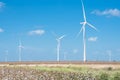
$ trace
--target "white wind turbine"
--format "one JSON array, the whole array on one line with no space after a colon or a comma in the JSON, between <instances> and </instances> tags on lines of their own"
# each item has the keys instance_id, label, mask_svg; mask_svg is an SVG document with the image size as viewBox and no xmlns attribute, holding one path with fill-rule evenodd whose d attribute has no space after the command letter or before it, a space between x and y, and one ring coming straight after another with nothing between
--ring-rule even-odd
<instances>
[{"instance_id":1,"label":"white wind turbine","mask_svg":"<svg viewBox=\"0 0 120 80\"><path fill-rule=\"evenodd\" d=\"M58 44L57 45L57 61L60 61L60 57L59 59L60 55L60 52L61 40L62 39L66 36L64 35L61 36L56 39Z\"/></svg>"},{"instance_id":2,"label":"white wind turbine","mask_svg":"<svg viewBox=\"0 0 120 80\"><path fill-rule=\"evenodd\" d=\"M22 45L21 40L19 40L19 47L18 45L19 49L19 62L21 62L21 60L22 50L23 46Z\"/></svg>"},{"instance_id":3,"label":"white wind turbine","mask_svg":"<svg viewBox=\"0 0 120 80\"><path fill-rule=\"evenodd\" d=\"M64 52L64 61L66 61L66 58L67 52Z\"/></svg>"},{"instance_id":4,"label":"white wind turbine","mask_svg":"<svg viewBox=\"0 0 120 80\"><path fill-rule=\"evenodd\" d=\"M111 58L112 54L112 53L109 49L107 52L109 56L109 62L113 61L112 60Z\"/></svg>"},{"instance_id":5,"label":"white wind turbine","mask_svg":"<svg viewBox=\"0 0 120 80\"><path fill-rule=\"evenodd\" d=\"M8 60L8 50L6 50L5 53L5 62L9 61Z\"/></svg>"},{"instance_id":6,"label":"white wind turbine","mask_svg":"<svg viewBox=\"0 0 120 80\"><path fill-rule=\"evenodd\" d=\"M83 1L81 0L82 6L83 15L84 19L84 22L80 22L81 25L82 23L82 27L77 36L79 36L79 35L83 30L83 44L84 52L83 59L84 57L83 61L86 62L86 25L87 25L92 28L96 30L97 30L93 25L88 22L87 23L86 16L84 6Z\"/></svg>"},{"instance_id":7,"label":"white wind turbine","mask_svg":"<svg viewBox=\"0 0 120 80\"><path fill-rule=\"evenodd\" d=\"M59 37L58 37L55 32L51 31L52 34L54 34L52 35L56 37L57 43L57 61L60 61L60 51L61 43L61 39L62 39L67 35L63 35Z\"/></svg>"}]
</instances>

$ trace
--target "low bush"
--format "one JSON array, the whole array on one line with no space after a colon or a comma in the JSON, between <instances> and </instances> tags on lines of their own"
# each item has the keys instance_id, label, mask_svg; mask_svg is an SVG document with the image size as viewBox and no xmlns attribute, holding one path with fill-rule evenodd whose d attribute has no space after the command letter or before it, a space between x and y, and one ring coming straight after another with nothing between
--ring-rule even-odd
<instances>
[{"instance_id":1,"label":"low bush","mask_svg":"<svg viewBox=\"0 0 120 80\"><path fill-rule=\"evenodd\" d=\"M109 75L106 73L101 73L99 77L99 80L109 80Z\"/></svg>"},{"instance_id":2,"label":"low bush","mask_svg":"<svg viewBox=\"0 0 120 80\"><path fill-rule=\"evenodd\" d=\"M118 72L114 74L114 76L113 80L120 80L120 72L119 74Z\"/></svg>"}]
</instances>

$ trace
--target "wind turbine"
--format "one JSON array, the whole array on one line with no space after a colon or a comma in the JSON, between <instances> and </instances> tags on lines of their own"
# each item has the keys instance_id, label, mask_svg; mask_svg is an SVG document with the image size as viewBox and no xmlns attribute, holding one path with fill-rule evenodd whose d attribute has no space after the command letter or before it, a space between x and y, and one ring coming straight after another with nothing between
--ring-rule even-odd
<instances>
[{"instance_id":1,"label":"wind turbine","mask_svg":"<svg viewBox=\"0 0 120 80\"><path fill-rule=\"evenodd\" d=\"M85 21L79 23L82 24L82 27L77 36L79 36L80 33L83 32L83 44L84 52L83 59L84 57L83 61L86 62L86 25L87 25L92 28L96 30L97 30L93 25L88 22L87 21L85 11L84 5L82 0L81 0L82 6L82 8L84 20Z\"/></svg>"},{"instance_id":2,"label":"wind turbine","mask_svg":"<svg viewBox=\"0 0 120 80\"><path fill-rule=\"evenodd\" d=\"M109 50L107 51L109 58L109 62L111 62L112 61L111 56L112 56L112 52Z\"/></svg>"},{"instance_id":3,"label":"wind turbine","mask_svg":"<svg viewBox=\"0 0 120 80\"><path fill-rule=\"evenodd\" d=\"M64 52L64 61L66 61L66 54L68 53Z\"/></svg>"},{"instance_id":4,"label":"wind turbine","mask_svg":"<svg viewBox=\"0 0 120 80\"><path fill-rule=\"evenodd\" d=\"M64 35L61 36L56 39L58 44L57 45L57 61L60 61L60 57L59 59L60 55L60 52L61 40L62 39L66 36Z\"/></svg>"},{"instance_id":5,"label":"wind turbine","mask_svg":"<svg viewBox=\"0 0 120 80\"><path fill-rule=\"evenodd\" d=\"M19 62L21 62L21 55L23 46L22 45L21 40L19 40L19 47L18 45L19 49Z\"/></svg>"},{"instance_id":6,"label":"wind turbine","mask_svg":"<svg viewBox=\"0 0 120 80\"><path fill-rule=\"evenodd\" d=\"M57 61L60 61L60 57L59 59L60 55L60 51L61 43L61 39L62 39L67 35L63 35L59 37L58 37L55 32L51 31L51 32L53 35L54 36L58 38L56 38L57 44Z\"/></svg>"},{"instance_id":7,"label":"wind turbine","mask_svg":"<svg viewBox=\"0 0 120 80\"><path fill-rule=\"evenodd\" d=\"M6 50L5 53L5 62L9 61L8 60L7 55L8 57L8 50Z\"/></svg>"},{"instance_id":8,"label":"wind turbine","mask_svg":"<svg viewBox=\"0 0 120 80\"><path fill-rule=\"evenodd\" d=\"M111 56L111 52L109 52L109 62L111 62L112 61Z\"/></svg>"}]
</instances>

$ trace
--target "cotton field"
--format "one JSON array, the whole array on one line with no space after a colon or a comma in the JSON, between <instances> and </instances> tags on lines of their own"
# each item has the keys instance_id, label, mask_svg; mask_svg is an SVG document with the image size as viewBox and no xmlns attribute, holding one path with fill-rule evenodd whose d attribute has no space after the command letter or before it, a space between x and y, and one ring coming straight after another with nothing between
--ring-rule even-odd
<instances>
[{"instance_id":1,"label":"cotton field","mask_svg":"<svg viewBox=\"0 0 120 80\"><path fill-rule=\"evenodd\" d=\"M104 69L100 70L94 69L85 68L77 67L78 68L74 67L38 67L40 66L35 67L21 66L23 67L17 66L4 66L0 67L0 80L120 80L120 71L119 69L115 70L114 71L111 67Z\"/></svg>"}]
</instances>

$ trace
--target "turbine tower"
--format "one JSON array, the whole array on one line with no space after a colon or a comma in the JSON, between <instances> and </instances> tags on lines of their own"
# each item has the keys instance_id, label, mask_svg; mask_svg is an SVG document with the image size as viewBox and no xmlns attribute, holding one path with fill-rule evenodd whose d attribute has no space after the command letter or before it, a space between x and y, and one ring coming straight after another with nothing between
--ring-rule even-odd
<instances>
[{"instance_id":1,"label":"turbine tower","mask_svg":"<svg viewBox=\"0 0 120 80\"><path fill-rule=\"evenodd\" d=\"M8 60L8 50L6 50L5 53L5 62L9 61Z\"/></svg>"},{"instance_id":2,"label":"turbine tower","mask_svg":"<svg viewBox=\"0 0 120 80\"><path fill-rule=\"evenodd\" d=\"M60 61L60 57L59 59L60 55L60 52L61 40L62 39L66 36L64 35L60 36L60 37L56 39L58 44L57 45L57 61Z\"/></svg>"},{"instance_id":3,"label":"turbine tower","mask_svg":"<svg viewBox=\"0 0 120 80\"><path fill-rule=\"evenodd\" d=\"M82 8L84 20L85 21L79 23L82 24L82 27L77 36L79 36L80 33L83 32L83 46L84 50L83 55L83 61L86 62L86 25L87 25L92 28L96 30L97 30L93 25L88 22L87 21L85 11L84 5L82 0L81 0L82 6Z\"/></svg>"},{"instance_id":4,"label":"turbine tower","mask_svg":"<svg viewBox=\"0 0 120 80\"><path fill-rule=\"evenodd\" d=\"M111 57L112 59L111 55L112 57L112 53L109 49L107 52L109 57L109 62L113 61L112 60Z\"/></svg>"},{"instance_id":5,"label":"turbine tower","mask_svg":"<svg viewBox=\"0 0 120 80\"><path fill-rule=\"evenodd\" d=\"M19 47L18 45L19 49L19 62L21 62L21 55L23 46L22 45L21 40L19 40Z\"/></svg>"},{"instance_id":6,"label":"turbine tower","mask_svg":"<svg viewBox=\"0 0 120 80\"><path fill-rule=\"evenodd\" d=\"M111 62L112 61L111 56L111 52L109 52L109 62Z\"/></svg>"},{"instance_id":7,"label":"turbine tower","mask_svg":"<svg viewBox=\"0 0 120 80\"><path fill-rule=\"evenodd\" d=\"M64 61L66 61L66 57L67 53L65 51L64 53Z\"/></svg>"}]
</instances>

